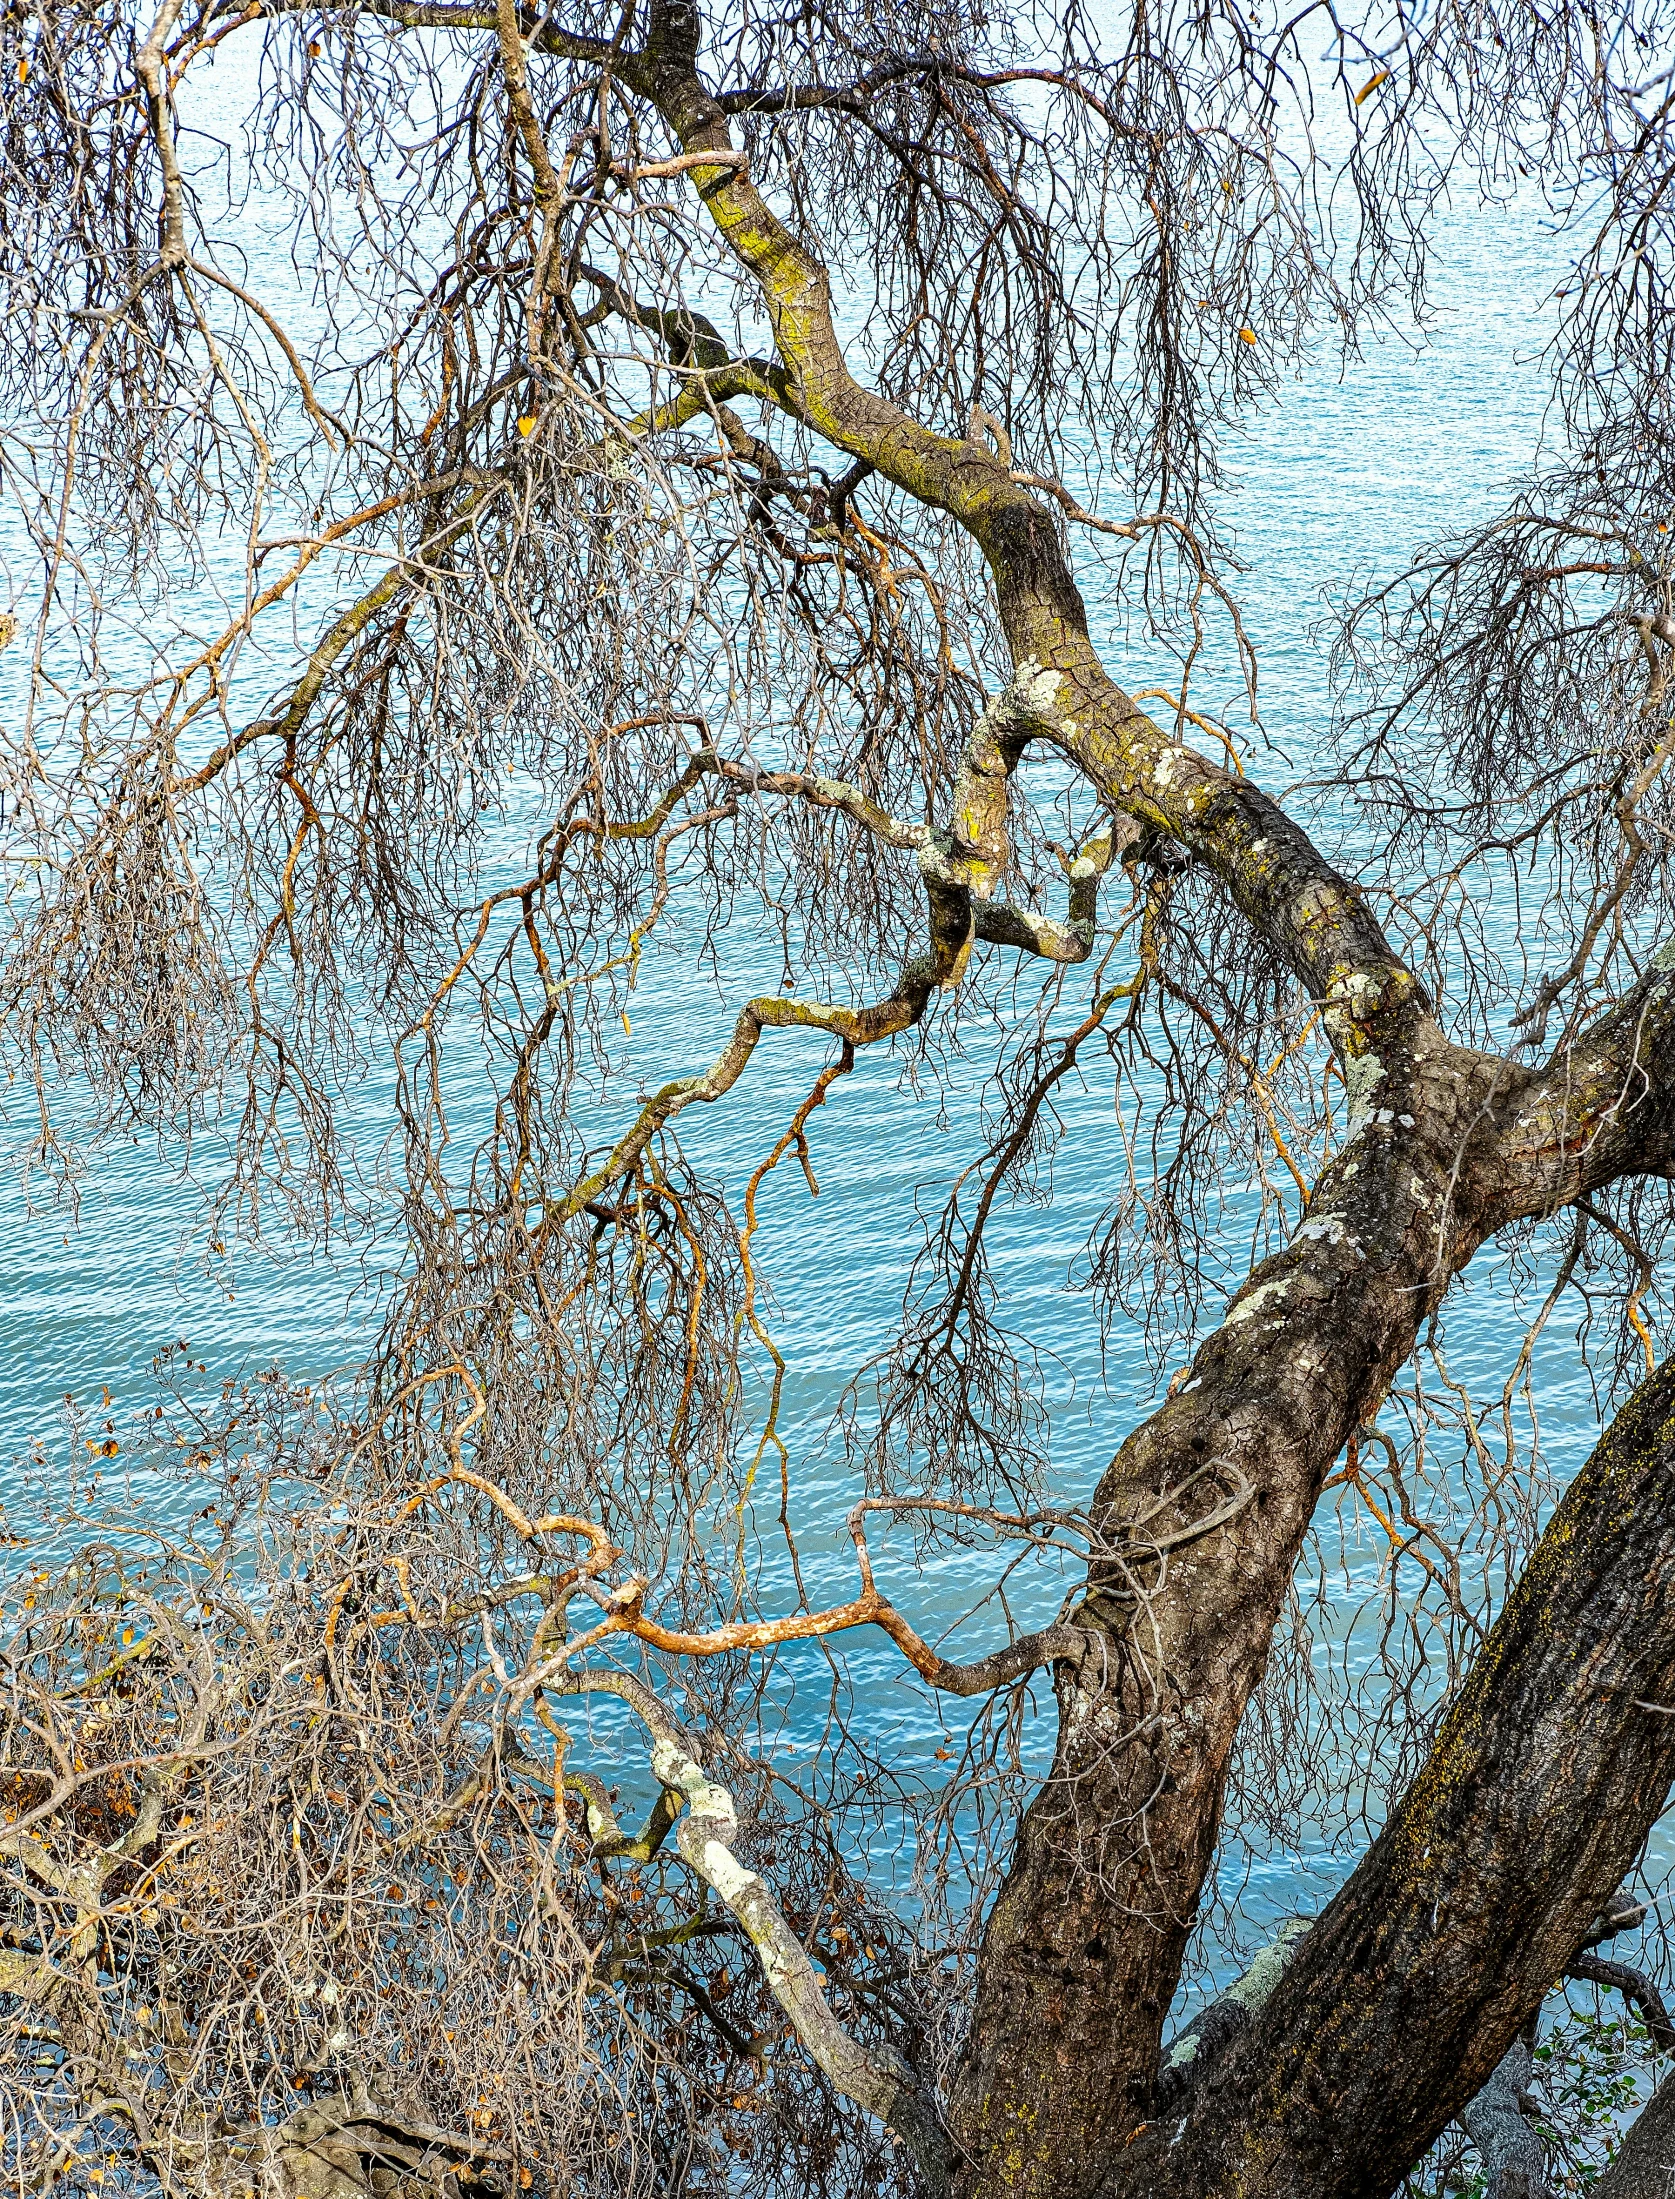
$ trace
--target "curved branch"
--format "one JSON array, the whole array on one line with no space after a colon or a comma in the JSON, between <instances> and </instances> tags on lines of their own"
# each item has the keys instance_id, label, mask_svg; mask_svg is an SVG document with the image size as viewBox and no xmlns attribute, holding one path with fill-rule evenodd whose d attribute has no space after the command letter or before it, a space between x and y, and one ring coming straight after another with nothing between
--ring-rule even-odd
<instances>
[{"instance_id":1,"label":"curved branch","mask_svg":"<svg viewBox=\"0 0 1675 2199\"><path fill-rule=\"evenodd\" d=\"M863 2047L834 2016L810 1958L782 1914L764 1878L741 1864L734 1850L739 1825L731 1793L705 1774L695 1743L649 1687L626 1673L580 1673L554 1687L554 1692L611 1693L628 1703L652 1736L652 1770L664 1789L686 1805L674 1835L682 1859L718 1896L751 1940L768 1986L812 2058L836 2089L895 2130L911 2149L931 2195L947 2190L949 2154L935 2105L911 2070L887 2046Z\"/></svg>"},{"instance_id":2,"label":"curved branch","mask_svg":"<svg viewBox=\"0 0 1675 2199\"><path fill-rule=\"evenodd\" d=\"M589 1559L552 1580L540 1575L514 1584L516 1594L538 1593L552 1606L573 1588L592 1597L606 1613L606 1619L538 1665L520 1684L524 1696L552 1686L582 1650L614 1635L626 1635L672 1655L702 1658L772 1648L873 1624L887 1634L923 1678L940 1691L963 1697L989 1693L1049 1664L1079 1665L1085 1657L1104 1654L1104 1638L1063 1622L1026 1635L969 1664L942 1658L877 1589L863 1525L867 1512L940 1508L1015 1526L1009 1519L928 1499L864 1500L850 1512L848 1524L862 1580L862 1592L845 1604L770 1620L738 1621L704 1632L666 1627L644 1613L647 1582L633 1577L613 1588L596 1577L619 1553L599 1526L565 1514L530 1521L517 1504L488 1479L457 1465L450 1475L437 1477L408 1502L409 1511L451 1481L462 1481L488 1496L522 1540L533 1541L554 1532L586 1538L592 1547ZM1135 1538L1134 1551L1142 1559L1214 1530L1253 1494L1247 1486L1230 1503L1216 1506L1185 1534L1160 1533ZM416 1610L377 1614L379 1624L424 1623Z\"/></svg>"},{"instance_id":3,"label":"curved branch","mask_svg":"<svg viewBox=\"0 0 1675 2199\"><path fill-rule=\"evenodd\" d=\"M1539 1074L1519 1081L1503 1112L1495 1163L1499 1179L1497 1228L1522 1217L1548 1214L1632 1172L1668 1177L1675 1173L1675 960L1665 948L1640 983L1576 1039L1564 1045Z\"/></svg>"},{"instance_id":4,"label":"curved branch","mask_svg":"<svg viewBox=\"0 0 1675 2199\"><path fill-rule=\"evenodd\" d=\"M1573 1958L1566 1968L1565 1976L1617 1990L1638 2009L1654 2048L1661 2053L1675 2052L1675 2027L1660 1993L1646 1972L1632 1965L1584 1953Z\"/></svg>"},{"instance_id":5,"label":"curved branch","mask_svg":"<svg viewBox=\"0 0 1675 2199\"><path fill-rule=\"evenodd\" d=\"M623 72L657 106L686 154L710 153L713 165L694 164L691 177L722 238L759 283L798 415L834 443L965 526L987 556L1016 673L1017 699L1035 720L1033 730L1072 757L1106 801L1171 834L1222 877L1238 905L1325 1006L1325 1026L1341 1055L1361 1054L1424 995L1358 894L1271 799L1246 778L1213 764L1164 731L1110 678L1089 639L1085 609L1047 510L988 442L940 435L852 377L833 321L827 273L775 214L736 157L725 111L696 74L697 10L669 8L654 16L651 42Z\"/></svg>"},{"instance_id":6,"label":"curved branch","mask_svg":"<svg viewBox=\"0 0 1675 2199\"><path fill-rule=\"evenodd\" d=\"M760 995L741 1009L730 1043L707 1072L670 1081L653 1094L603 1164L546 1207L548 1221L563 1222L586 1208L632 1167L655 1134L693 1103L713 1103L737 1084L764 1029L817 1029L858 1050L917 1025L936 991L959 983L977 938L1022 948L1063 964L1084 961L1091 951L1097 887L1112 858L1115 836L1101 840L1070 865L1070 921L1067 925L993 901L989 892L1010 858L1007 807L1009 777L1030 734L1020 689L1014 681L986 708L967 745L954 791L952 831L906 826L890 818L846 782L821 780L810 775L756 773L751 766L722 764L706 750L693 759L684 778L706 768L743 783L771 786L847 813L890 844L915 846L930 905L929 951L908 959L890 996L860 1009Z\"/></svg>"}]
</instances>

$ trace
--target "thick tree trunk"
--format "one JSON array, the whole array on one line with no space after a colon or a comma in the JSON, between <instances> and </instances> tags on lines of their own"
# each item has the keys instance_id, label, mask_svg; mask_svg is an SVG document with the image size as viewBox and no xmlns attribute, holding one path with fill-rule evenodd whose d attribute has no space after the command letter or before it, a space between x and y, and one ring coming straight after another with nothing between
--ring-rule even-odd
<instances>
[{"instance_id":1,"label":"thick tree trunk","mask_svg":"<svg viewBox=\"0 0 1675 2199\"><path fill-rule=\"evenodd\" d=\"M965 2193L1055 2193L1096 2172L1146 2118L1162 2029L1218 1829L1226 1769L1239 1720L1264 1668L1278 1611L1325 1475L1356 1428L1370 1418L1448 1282L1489 1232L1538 1199L1543 1165L1608 1162L1602 1131L1572 1147L1549 1118L1548 1085L1445 1045L1426 1014L1387 1021L1374 1110L1316 1188L1308 1218L1286 1252L1255 1272L1194 1362L1189 1383L1125 1444L1096 1494L1094 1514L1152 1592L1139 1597L1107 1567L1075 1622L1108 1630L1110 1656L1059 1672L1060 1738L1052 1777L1028 1813L985 1940L973 2036L951 2107ZM1673 987L1626 1006L1621 1027L1633 1039L1626 1069L1603 1038L1592 1060L1601 1090L1640 1097L1637 1047L1664 1044ZM1212 1464L1251 1483L1252 1497L1234 1519L1147 1566L1147 1539L1184 1532L1208 1507L1203 1469Z\"/></svg>"},{"instance_id":2,"label":"thick tree trunk","mask_svg":"<svg viewBox=\"0 0 1675 2199\"><path fill-rule=\"evenodd\" d=\"M1578 1475L1472 1669L1424 1767L1383 1833L1304 1939L1257 2020L1195 2090L1186 2116L1155 2124L1104 2163L1099 2188L1120 2199L1375 2199L1391 2190L1449 2120L1471 2102L1590 1932L1664 1806L1675 1771L1675 1720L1662 1711L1675 1695L1675 1360L1643 1384Z\"/></svg>"},{"instance_id":3,"label":"thick tree trunk","mask_svg":"<svg viewBox=\"0 0 1675 2199\"><path fill-rule=\"evenodd\" d=\"M1187 1385L1126 1443L1095 1494L1095 1518L1130 1550L1129 1580L1105 1568L1075 1623L1106 1630L1110 1657L1059 1672L1060 1737L1053 1777L1022 1823L1017 1854L987 1931L971 2047L952 2108L969 2191L1055 2194L1097 2169L1147 2118L1162 2029L1219 1825L1223 1785L1238 1721L1263 1669L1282 1597L1324 1478L1351 1433L1372 1413L1450 1277L1481 1241L1482 1189L1457 1157L1488 1095L1445 1054L1390 1082L1387 1123L1370 1124L1323 1179L1299 1240L1250 1278L1220 1331L1197 1353ZM1190 1530L1242 1478L1250 1496L1225 1524L1157 1558L1146 1547ZM1432 1144L1411 1125L1440 1118L1448 1127Z\"/></svg>"},{"instance_id":4,"label":"thick tree trunk","mask_svg":"<svg viewBox=\"0 0 1675 2199\"><path fill-rule=\"evenodd\" d=\"M1592 2199L1675 2199L1675 2077L1666 2078L1630 2128L1615 2162L1593 2189Z\"/></svg>"}]
</instances>

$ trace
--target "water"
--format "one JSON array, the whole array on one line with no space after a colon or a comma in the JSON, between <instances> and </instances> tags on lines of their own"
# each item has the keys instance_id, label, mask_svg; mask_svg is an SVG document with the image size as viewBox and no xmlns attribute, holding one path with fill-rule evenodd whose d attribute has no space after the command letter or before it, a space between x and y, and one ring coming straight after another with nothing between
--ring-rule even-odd
<instances>
[{"instance_id":1,"label":"water","mask_svg":"<svg viewBox=\"0 0 1675 2199\"><path fill-rule=\"evenodd\" d=\"M1228 502L1246 572L1239 593L1260 657L1264 728L1301 777L1320 752L1332 706L1315 625L1358 568L1398 569L1421 543L1488 513L1536 447L1546 390L1534 353L1559 254L1531 211L1460 209L1443 222L1433 330L1380 342L1344 372L1322 358L1247 435ZM53 1435L65 1396L140 1405L154 1352L181 1338L216 1377L275 1362L307 1381L354 1364L378 1322L381 1249L213 1254L200 1196L167 1154L138 1142L93 1164L75 1208L29 1205L16 1175L0 1184L0 1458ZM916 1235L914 1218L977 1150L975 1064L941 1091L911 1092L895 1060L864 1055L811 1126L818 1203L788 1161L763 1192L757 1254L778 1298L775 1336L793 1370L785 1425L793 1456L793 1515L810 1593L818 1602L851 1594L854 1576L841 1518L858 1492L821 1435L843 1385L890 1337ZM1083 1497L1158 1383L1135 1335L1099 1332L1089 1298L1072 1287L1080 1249L1110 1190L1111 1092L1107 1073L1063 1089L1066 1130L1049 1203L1005 1209L991 1238L1008 1324L1053 1354L1047 1375L1054 1485L1071 1499ZM636 999L632 1072L650 1082L714 1058L745 992L778 987L774 943L743 928L727 940L719 978L672 925ZM734 1094L689 1131L692 1150L740 1196L745 1178L804 1095L825 1049L803 1036L769 1036ZM936 1780L949 1709L927 1698L887 1644L856 1636L840 1654L866 1729L906 1774ZM882 1583L928 1636L945 1633L967 1655L1001 1638L1002 1616L993 1603L967 1618L996 1576L992 1560L961 1556L915 1576L907 1543L880 1537ZM1457 1373L1498 1386L1524 1325L1493 1251L1483 1257L1449 1335ZM1256 1859L1229 1857L1229 1890L1251 1869L1243 1910L1251 1934L1277 1911L1311 1904L1344 1867L1317 1839L1298 1850L1256 1841ZM1561 1477L1579 1463L1595 1433L1594 1400L1573 1350L1554 1339L1542 1351L1542 1406L1548 1455ZM791 1762L817 1743L833 1680L822 1651L788 1654L780 1726L761 1741ZM1167 682L1168 670L1097 596L1091 605L1110 668L1134 688ZM377 1079L356 1100L353 1128L369 1153L390 1129ZM1011 1584L1012 1608L1026 1623L1055 1604L1061 1583L1049 1576ZM1349 1577L1365 1588L1378 1553L1354 1523ZM1232 702L1235 669L1223 662L1199 689ZM1257 750L1252 768L1282 792L1287 766ZM763 1493L757 1525L771 1550L778 1491ZM214 1149L199 1146L199 1180L214 1181ZM906 1859L878 1857L882 1875L900 1874Z\"/></svg>"}]
</instances>

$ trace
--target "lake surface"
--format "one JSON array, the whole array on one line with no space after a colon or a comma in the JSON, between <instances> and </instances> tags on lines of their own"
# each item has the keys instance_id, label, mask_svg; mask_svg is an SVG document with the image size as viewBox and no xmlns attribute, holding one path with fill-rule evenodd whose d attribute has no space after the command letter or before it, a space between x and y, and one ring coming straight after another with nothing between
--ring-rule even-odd
<instances>
[{"instance_id":1,"label":"lake surface","mask_svg":"<svg viewBox=\"0 0 1675 2199\"><path fill-rule=\"evenodd\" d=\"M1343 374L1325 359L1252 429L1232 463L1243 611L1259 652L1266 733L1304 778L1332 715L1323 651L1310 632L1357 568L1397 569L1424 542L1488 512L1534 451L1546 395L1536 351L1560 256L1534 210L1461 210L1445 221L1431 333L1381 342ZM108 1386L119 1411L142 1403L153 1353L180 1338L216 1377L275 1363L305 1380L354 1364L378 1318L378 1246L346 1245L334 1256L208 1258L200 1195L156 1149L140 1143L99 1161L81 1187L79 1209L28 1205L15 1172L0 1182L0 1459L54 1434L66 1392L91 1402ZM781 1307L774 1333L792 1368L787 1430L796 1465L794 1507L811 1596L842 1597L853 1585L841 1517L857 1493L822 1434L842 1385L889 1338L916 1236L913 1219L977 1150L975 1074L916 1098L893 1061L864 1057L817 1116L810 1135L821 1192L817 1207L788 1163L766 1191L758 1254ZM1073 1288L1085 1236L1109 1197L1114 1167L1109 1073L1068 1092L1051 1202L1007 1210L994 1236L1007 1322L1051 1349L1052 1480L1067 1497L1082 1497L1154 1393L1156 1376L1133 1334L1100 1334L1089 1297ZM635 1009L635 1070L650 1081L714 1057L743 991L778 987L773 943L742 928L726 945L719 978L675 930L647 968ZM817 1057L812 1040L765 1042L743 1085L691 1132L692 1149L725 1176L733 1194L807 1089ZM893 1649L852 1641L842 1661L875 1742L922 1776L935 1778L944 1712L905 1680ZM1246 1936L1277 1910L1312 1906L1343 1866L1305 1826L1294 1843L1253 1836L1251 1855L1229 1854L1227 1890L1245 1882ZM1449 1333L1455 1374L1498 1387L1524 1326L1493 1248L1480 1259ZM929 1634L954 1624L993 1580L993 1562L961 1555L914 1579L903 1542L881 1564L886 1587ZM1592 1393L1571 1346L1550 1332L1541 1357L1544 1442L1561 1475L1581 1461L1596 1431ZM832 1671L813 1648L788 1662L782 1726L761 1742L793 1759L817 1743ZM1095 599L1092 607L1112 671L1134 689L1167 683L1170 672ZM1378 1540L1347 1522L1345 1611L1377 1577ZM372 1153L389 1129L376 1079L361 1096L358 1132ZM992 1605L956 1635L966 1653L999 1638L1002 1621ZM1021 1618L1057 1601L1058 1584L1044 1580L1012 1596ZM1287 767L1258 753L1255 770L1283 793ZM213 1148L199 1148L199 1173L214 1178ZM902 1872L905 1857L877 1857L880 1873Z\"/></svg>"}]
</instances>

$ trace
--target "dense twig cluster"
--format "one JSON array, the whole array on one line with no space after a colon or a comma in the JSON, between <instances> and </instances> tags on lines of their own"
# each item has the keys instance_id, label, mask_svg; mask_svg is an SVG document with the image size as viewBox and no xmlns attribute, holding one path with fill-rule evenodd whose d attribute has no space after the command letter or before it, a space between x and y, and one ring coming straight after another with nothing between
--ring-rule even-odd
<instances>
[{"instance_id":1,"label":"dense twig cluster","mask_svg":"<svg viewBox=\"0 0 1675 2199\"><path fill-rule=\"evenodd\" d=\"M152 1527L142 1507L100 1504L39 1529L5 1597L3 1903L8 2188L96 2187L126 2163L181 2191L333 2193L404 2173L415 2191L721 2191L732 2159L755 2159L765 2189L782 2175L893 2183L888 2150L805 2073L787 2017L754 1964L745 1927L665 1841L684 1795L637 1834L618 1823L616 1781L646 1793L650 1741L680 1728L644 1693L656 1731L574 1736L553 1715L579 1686L639 1687L629 1674L566 1664L566 1603L584 1585L633 1632L645 1584L610 1590L603 1577L617 1553L588 1522L519 1523L514 1570L487 1529L518 1509L465 1483L376 1493L319 1419L270 1385L214 1436L196 1432L184 1489L210 1499L177 1535ZM918 1999L935 1976L853 1875L823 1813L741 1748L724 1743L718 1771L736 1799L738 1856L771 1872L782 1926L817 1954L834 2008L880 2051L922 2052L929 2033Z\"/></svg>"}]
</instances>

